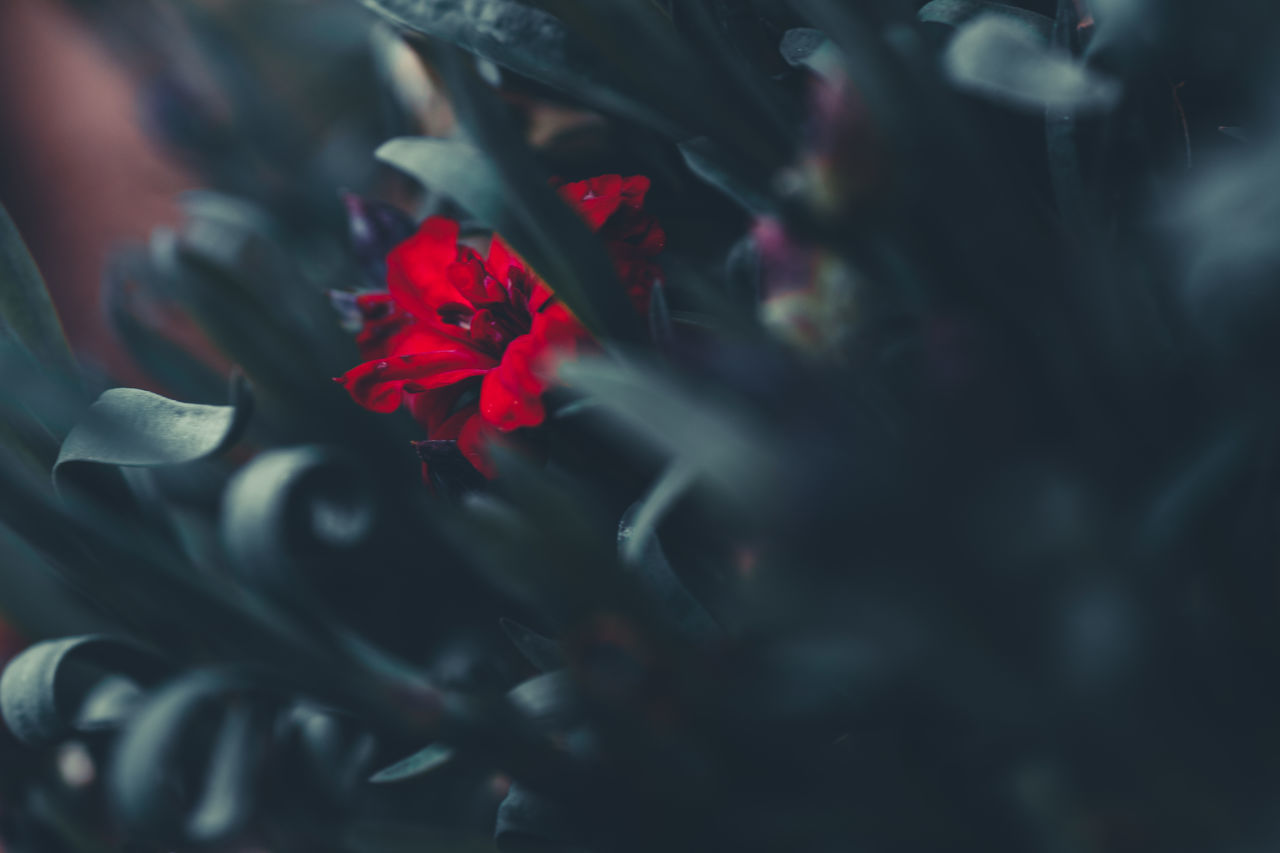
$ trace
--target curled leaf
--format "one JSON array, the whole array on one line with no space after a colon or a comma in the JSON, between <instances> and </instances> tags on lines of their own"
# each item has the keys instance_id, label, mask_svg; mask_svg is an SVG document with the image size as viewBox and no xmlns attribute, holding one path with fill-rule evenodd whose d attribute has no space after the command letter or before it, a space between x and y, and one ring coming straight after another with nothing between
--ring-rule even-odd
<instances>
[{"instance_id":1,"label":"curled leaf","mask_svg":"<svg viewBox=\"0 0 1280 853\"><path fill-rule=\"evenodd\" d=\"M0 678L0 710L9 729L21 742L35 746L54 743L75 732L93 731L117 725L131 713L138 688L155 682L167 672L168 667L156 653L126 641L97 635L88 635L41 642L27 649L8 664Z\"/></svg>"},{"instance_id":2,"label":"curled leaf","mask_svg":"<svg viewBox=\"0 0 1280 853\"><path fill-rule=\"evenodd\" d=\"M258 787L264 742L273 718L256 687L258 681L240 669L222 668L193 671L156 692L137 713L120 737L108 779L108 789L115 812L123 823L144 837L174 843L210 843L227 838L243 827L253 812ZM211 745L202 750L196 746L208 742L210 719L219 719ZM202 780L194 786L172 784L178 778Z\"/></svg>"},{"instance_id":3,"label":"curled leaf","mask_svg":"<svg viewBox=\"0 0 1280 853\"><path fill-rule=\"evenodd\" d=\"M348 557L371 540L378 516L374 491L361 470L334 451L313 445L263 453L235 474L223 497L222 537L237 567L251 577L287 585L298 569L322 568Z\"/></svg>"},{"instance_id":4,"label":"curled leaf","mask_svg":"<svg viewBox=\"0 0 1280 853\"><path fill-rule=\"evenodd\" d=\"M252 412L252 398L247 382L237 374L232 380L230 406L181 403L141 389L119 388L105 391L63 441L54 470L54 483L61 487L73 468L85 465L135 467L154 467L189 463L218 454L234 444L242 434Z\"/></svg>"}]
</instances>

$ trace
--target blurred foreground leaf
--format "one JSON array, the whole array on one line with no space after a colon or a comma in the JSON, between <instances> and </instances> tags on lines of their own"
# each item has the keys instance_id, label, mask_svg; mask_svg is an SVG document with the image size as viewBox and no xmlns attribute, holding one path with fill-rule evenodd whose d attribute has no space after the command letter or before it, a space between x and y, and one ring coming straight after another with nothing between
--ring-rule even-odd
<instances>
[{"instance_id":1,"label":"blurred foreground leaf","mask_svg":"<svg viewBox=\"0 0 1280 853\"><path fill-rule=\"evenodd\" d=\"M959 88L1013 107L1026 110L1076 111L1081 113L1105 111L1118 103L1122 93L1120 82L1088 68L1073 59L1068 53L1049 47L1038 29L1030 29L1023 21L988 12L961 26L946 49L943 62L950 79Z\"/></svg>"},{"instance_id":2,"label":"blurred foreground leaf","mask_svg":"<svg viewBox=\"0 0 1280 853\"><path fill-rule=\"evenodd\" d=\"M33 356L53 372L75 376L78 369L46 286L13 221L4 207L0 204L0 318L9 331Z\"/></svg>"}]
</instances>

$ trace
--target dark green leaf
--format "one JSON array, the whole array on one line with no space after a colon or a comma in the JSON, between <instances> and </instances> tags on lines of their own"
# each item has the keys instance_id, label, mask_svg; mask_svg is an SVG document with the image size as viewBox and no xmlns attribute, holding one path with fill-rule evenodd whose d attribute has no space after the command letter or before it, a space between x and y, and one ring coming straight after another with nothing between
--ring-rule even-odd
<instances>
[{"instance_id":1,"label":"dark green leaf","mask_svg":"<svg viewBox=\"0 0 1280 853\"><path fill-rule=\"evenodd\" d=\"M357 549L369 542L378 519L378 503L372 487L361 469L337 452L322 447L306 446L264 452L236 473L224 493L221 525L223 541L237 568L247 579L300 592L298 571L318 571L352 558Z\"/></svg>"},{"instance_id":2,"label":"dark green leaf","mask_svg":"<svg viewBox=\"0 0 1280 853\"><path fill-rule=\"evenodd\" d=\"M566 659L558 643L513 620L502 618L500 624L504 633L529 662L544 672L562 668L566 665Z\"/></svg>"},{"instance_id":3,"label":"dark green leaf","mask_svg":"<svg viewBox=\"0 0 1280 853\"><path fill-rule=\"evenodd\" d=\"M246 382L238 375L232 380L231 405L225 406L181 403L143 390L122 388L108 390L93 404L63 442L54 470L55 484L64 481L69 468L86 464L137 467L151 467L189 463L224 451L239 439L252 411L252 399Z\"/></svg>"},{"instance_id":4,"label":"dark green leaf","mask_svg":"<svg viewBox=\"0 0 1280 853\"><path fill-rule=\"evenodd\" d=\"M704 15L693 11L691 21L700 32L688 39L674 27L671 20L647 0L622 0L589 6L573 0L538 0L539 4L553 11L569 29L591 43L598 55L652 105L687 129L678 138L707 135L760 169L771 172L789 159L795 124L788 121L748 75L744 75L736 57L728 68L722 63L732 48L723 51L724 44L708 45L707 27L696 25L699 19L706 23Z\"/></svg>"},{"instance_id":5,"label":"dark green leaf","mask_svg":"<svg viewBox=\"0 0 1280 853\"><path fill-rule=\"evenodd\" d=\"M0 204L0 319L10 332L34 357L53 371L70 376L78 375L78 368L67 342L60 322L44 282L8 212Z\"/></svg>"},{"instance_id":6,"label":"dark green leaf","mask_svg":"<svg viewBox=\"0 0 1280 853\"><path fill-rule=\"evenodd\" d=\"M681 132L670 120L633 95L604 62L597 60L590 46L566 31L561 22L546 12L512 0L474 0L464 4L453 0L361 0L366 6L398 24L460 48L510 70L567 93L604 110L631 118L676 137Z\"/></svg>"},{"instance_id":7,"label":"dark green leaf","mask_svg":"<svg viewBox=\"0 0 1280 853\"><path fill-rule=\"evenodd\" d=\"M766 215L776 208L767 183L762 183L759 171L754 170L730 153L719 148L704 136L679 143L678 148L686 164L695 175L723 193L753 215Z\"/></svg>"},{"instance_id":8,"label":"dark green leaf","mask_svg":"<svg viewBox=\"0 0 1280 853\"><path fill-rule=\"evenodd\" d=\"M417 178L427 188L447 195L473 215L481 224L497 229L504 219L505 208L501 181L487 158L473 146L459 140L417 137L391 139L377 150L375 157Z\"/></svg>"},{"instance_id":9,"label":"dark green leaf","mask_svg":"<svg viewBox=\"0 0 1280 853\"><path fill-rule=\"evenodd\" d=\"M688 470L676 465L663 476L645 498L630 507L620 521L618 532L619 549L624 569L650 598L658 613L685 637L695 642L704 642L720 635L720 629L713 618L685 587L669 564L656 533L657 522L683 493L690 483Z\"/></svg>"},{"instance_id":10,"label":"dark green leaf","mask_svg":"<svg viewBox=\"0 0 1280 853\"><path fill-rule=\"evenodd\" d=\"M566 670L559 670L532 677L508 691L508 698L517 709L540 730L551 731L562 731L579 721L579 711L576 690L571 676Z\"/></svg>"},{"instance_id":11,"label":"dark green leaf","mask_svg":"<svg viewBox=\"0 0 1280 853\"><path fill-rule=\"evenodd\" d=\"M103 279L103 297L109 320L117 337L137 363L169 392L205 402L221 399L227 385L214 369L203 363L182 346L140 320L138 316L139 300L155 296L144 251L138 249L119 252L109 260Z\"/></svg>"},{"instance_id":12,"label":"dark green leaf","mask_svg":"<svg viewBox=\"0 0 1280 853\"><path fill-rule=\"evenodd\" d=\"M172 843L186 841L211 842L224 839L241 828L251 813L257 786L257 773L263 747L259 742L271 718L243 702L261 701L261 694L235 701L258 682L238 669L223 668L193 671L156 692L137 713L119 739L107 782L113 808L123 823L146 838ZM202 755L195 748L207 733L208 713L228 703L210 754ZM203 780L194 790L171 783L182 776Z\"/></svg>"},{"instance_id":13,"label":"dark green leaf","mask_svg":"<svg viewBox=\"0 0 1280 853\"><path fill-rule=\"evenodd\" d=\"M528 790L522 786L513 783L499 809L495 831L495 837L498 848L503 853L581 853L587 849L580 842L581 832L574 827L572 820L564 807Z\"/></svg>"},{"instance_id":14,"label":"dark green leaf","mask_svg":"<svg viewBox=\"0 0 1280 853\"><path fill-rule=\"evenodd\" d=\"M20 740L31 745L43 745L56 742L74 732L98 729L118 724L132 709L132 703L117 701L124 695L116 691L112 702L99 690L104 683L121 675L143 684L155 683L168 668L157 654L125 641L97 635L90 635L42 642L30 647L8 664L0 680L0 710L10 731Z\"/></svg>"},{"instance_id":15,"label":"dark green leaf","mask_svg":"<svg viewBox=\"0 0 1280 853\"><path fill-rule=\"evenodd\" d=\"M766 497L778 472L767 442L751 427L748 420L704 392L685 387L657 371L638 365L600 359L582 359L561 365L559 378L603 403L633 434L676 459L684 462L723 490L723 494L735 501L750 501Z\"/></svg>"},{"instance_id":16,"label":"dark green leaf","mask_svg":"<svg viewBox=\"0 0 1280 853\"><path fill-rule=\"evenodd\" d=\"M448 764L454 758L454 751L443 744L433 744L373 774L368 780L372 783L383 784L401 782L422 777Z\"/></svg>"},{"instance_id":17,"label":"dark green leaf","mask_svg":"<svg viewBox=\"0 0 1280 853\"><path fill-rule=\"evenodd\" d=\"M262 729L263 715L242 701L231 706L226 712L214 743L204 789L187 822L187 833L194 842L213 842L228 837L248 822L254 807L257 788L255 775L263 758Z\"/></svg>"},{"instance_id":18,"label":"dark green leaf","mask_svg":"<svg viewBox=\"0 0 1280 853\"><path fill-rule=\"evenodd\" d=\"M979 15L988 13L1001 16L1024 27L1027 32L1047 43L1052 33L1053 20L1047 16L1011 5L983 0L932 0L919 11L918 18L923 22L938 23L957 28Z\"/></svg>"},{"instance_id":19,"label":"dark green leaf","mask_svg":"<svg viewBox=\"0 0 1280 853\"><path fill-rule=\"evenodd\" d=\"M785 32L779 46L780 53L788 64L797 67L806 67L820 73L825 66L820 59L824 52L828 53L832 50L830 42L824 33L817 29L805 27L796 27Z\"/></svg>"}]
</instances>

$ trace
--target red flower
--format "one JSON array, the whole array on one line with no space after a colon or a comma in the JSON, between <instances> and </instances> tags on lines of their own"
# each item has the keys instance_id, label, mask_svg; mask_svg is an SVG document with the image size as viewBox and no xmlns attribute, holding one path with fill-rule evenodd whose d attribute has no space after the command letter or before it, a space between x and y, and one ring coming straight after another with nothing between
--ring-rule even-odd
<instances>
[{"instance_id":1,"label":"red flower","mask_svg":"<svg viewBox=\"0 0 1280 853\"><path fill-rule=\"evenodd\" d=\"M360 294L356 300L364 323L356 342L365 361L338 379L357 402L373 411L389 413L405 404L431 440L454 440L462 454L486 476L494 475L482 445L496 434L541 424L546 417L541 395L547 390L553 361L594 343L586 329L500 237L494 236L486 259L458 242L458 224L440 216L426 219L415 234L388 254L388 291ZM652 285L662 277L654 258L666 240L657 220L641 211L649 183L647 177L607 175L560 186L559 192L603 238L637 310L646 310Z\"/></svg>"}]
</instances>

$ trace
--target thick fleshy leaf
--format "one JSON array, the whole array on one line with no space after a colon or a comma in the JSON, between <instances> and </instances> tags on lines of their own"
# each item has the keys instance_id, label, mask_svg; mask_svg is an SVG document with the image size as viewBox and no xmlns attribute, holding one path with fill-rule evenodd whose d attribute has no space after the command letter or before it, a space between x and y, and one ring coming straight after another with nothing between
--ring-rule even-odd
<instances>
[{"instance_id":1,"label":"thick fleshy leaf","mask_svg":"<svg viewBox=\"0 0 1280 853\"><path fill-rule=\"evenodd\" d=\"M193 671L152 695L120 737L107 781L113 810L122 822L143 837L169 843L221 841L242 828L253 812L258 786L259 766L264 757L262 741L273 716L253 704L260 696L238 699L255 681L238 670L226 668ZM204 739L209 711L222 710L220 727L207 753L201 754L191 747ZM169 780L179 773L201 781L192 788L170 785Z\"/></svg>"},{"instance_id":2,"label":"thick fleshy leaf","mask_svg":"<svg viewBox=\"0 0 1280 853\"><path fill-rule=\"evenodd\" d=\"M138 687L154 684L168 672L169 665L156 653L127 641L103 636L91 635L42 642L31 647L9 662L0 678L0 709L9 730L21 741L30 745L49 745L74 733L111 727L120 723L130 715ZM120 682L122 677L129 682L128 687Z\"/></svg>"},{"instance_id":3,"label":"thick fleshy leaf","mask_svg":"<svg viewBox=\"0 0 1280 853\"><path fill-rule=\"evenodd\" d=\"M1122 94L1121 82L1084 66L1065 52L1046 46L1045 41L1023 23L998 14L986 13L964 24L957 32L945 51L942 63L951 82L961 89L1018 109L1036 111L1074 111L1080 113L1105 111L1117 104Z\"/></svg>"},{"instance_id":4,"label":"thick fleshy leaf","mask_svg":"<svg viewBox=\"0 0 1280 853\"><path fill-rule=\"evenodd\" d=\"M13 337L50 370L70 376L77 375L78 369L46 286L13 221L4 207L0 204L0 319Z\"/></svg>"},{"instance_id":5,"label":"thick fleshy leaf","mask_svg":"<svg viewBox=\"0 0 1280 853\"><path fill-rule=\"evenodd\" d=\"M403 137L390 140L378 148L375 155L378 159L414 177L426 187L449 197L463 207L481 224L494 228L501 222L504 203L502 186L499 177L486 156L474 146L458 139Z\"/></svg>"},{"instance_id":6,"label":"thick fleshy leaf","mask_svg":"<svg viewBox=\"0 0 1280 853\"><path fill-rule=\"evenodd\" d=\"M321 447L305 446L264 452L236 473L224 493L221 525L223 542L237 569L248 579L279 589L297 588L298 571L317 571L352 557L356 550L369 544L378 523L379 502L366 474L340 453Z\"/></svg>"},{"instance_id":7,"label":"thick fleshy leaf","mask_svg":"<svg viewBox=\"0 0 1280 853\"><path fill-rule=\"evenodd\" d=\"M149 467L184 464L215 455L227 449L240 438L252 412L253 404L248 385L237 373L231 382L231 405L221 406L181 403L143 390L122 388L108 390L93 404L63 442L54 470L54 483L63 484L73 468L86 465Z\"/></svg>"}]
</instances>

